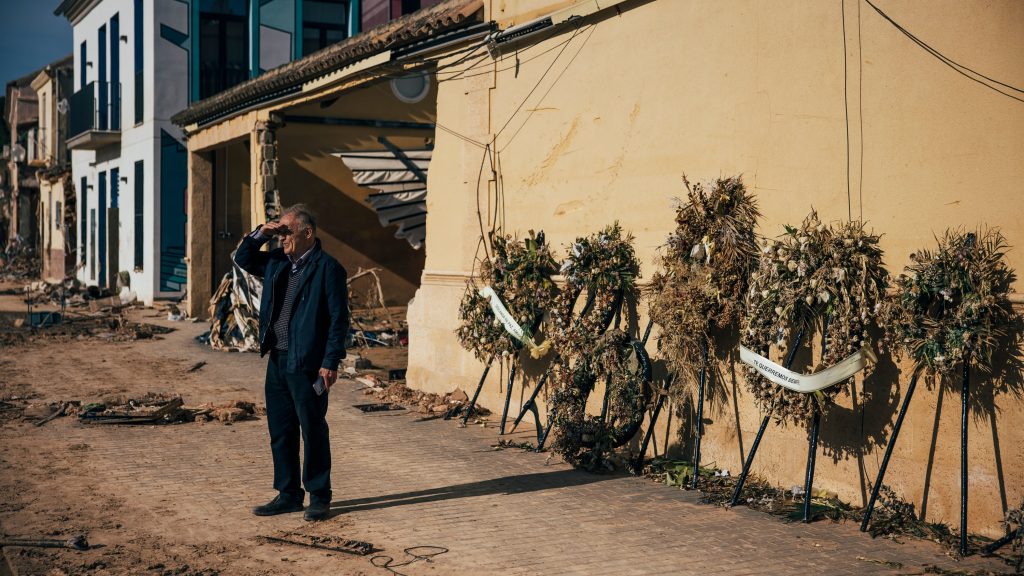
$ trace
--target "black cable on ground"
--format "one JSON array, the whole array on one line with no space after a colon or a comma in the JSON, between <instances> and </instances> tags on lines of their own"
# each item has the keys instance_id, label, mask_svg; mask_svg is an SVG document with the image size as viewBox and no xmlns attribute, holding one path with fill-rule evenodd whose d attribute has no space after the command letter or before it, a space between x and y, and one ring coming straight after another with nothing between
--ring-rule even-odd
<instances>
[{"instance_id":1,"label":"black cable on ground","mask_svg":"<svg viewBox=\"0 0 1024 576\"><path fill-rule=\"evenodd\" d=\"M377 555L370 558L370 563L375 567L384 569L397 576L407 576L396 570L419 561L431 562L433 558L450 551L446 547L423 545L425 546L416 546L404 549L404 553L412 558L404 562L396 564L393 557L385 555Z\"/></svg>"}]
</instances>

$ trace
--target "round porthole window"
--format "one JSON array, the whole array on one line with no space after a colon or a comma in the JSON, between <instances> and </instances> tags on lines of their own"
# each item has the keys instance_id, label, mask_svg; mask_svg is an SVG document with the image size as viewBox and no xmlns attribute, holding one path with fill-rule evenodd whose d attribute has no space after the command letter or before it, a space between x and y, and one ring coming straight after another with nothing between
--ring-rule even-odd
<instances>
[{"instance_id":1,"label":"round porthole window","mask_svg":"<svg viewBox=\"0 0 1024 576\"><path fill-rule=\"evenodd\" d=\"M390 80L392 91L396 98L406 103L417 103L423 100L430 90L430 79L428 73L419 73Z\"/></svg>"}]
</instances>

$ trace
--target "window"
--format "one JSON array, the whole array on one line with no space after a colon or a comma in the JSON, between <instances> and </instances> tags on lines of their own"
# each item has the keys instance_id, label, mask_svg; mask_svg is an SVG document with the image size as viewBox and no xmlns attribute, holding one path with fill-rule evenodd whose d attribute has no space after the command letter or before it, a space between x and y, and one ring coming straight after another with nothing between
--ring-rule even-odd
<instances>
[{"instance_id":1,"label":"window","mask_svg":"<svg viewBox=\"0 0 1024 576\"><path fill-rule=\"evenodd\" d=\"M87 218L86 220L87 213L88 181L86 177L81 177L79 200L80 204L79 233L79 245L80 261L84 266L87 256Z\"/></svg>"},{"instance_id":2,"label":"window","mask_svg":"<svg viewBox=\"0 0 1024 576\"><path fill-rule=\"evenodd\" d=\"M113 168L110 172L110 208L118 208L119 202L119 168Z\"/></svg>"},{"instance_id":3,"label":"window","mask_svg":"<svg viewBox=\"0 0 1024 576\"><path fill-rule=\"evenodd\" d=\"M114 14L109 21L110 75L111 125L111 130L120 130L121 124L121 100L120 67L120 39L119 14Z\"/></svg>"},{"instance_id":4,"label":"window","mask_svg":"<svg viewBox=\"0 0 1024 576\"><path fill-rule=\"evenodd\" d=\"M348 0L303 0L302 11L303 20L302 27L302 46L303 56L308 55L321 49L346 38L348 26Z\"/></svg>"},{"instance_id":5,"label":"window","mask_svg":"<svg viewBox=\"0 0 1024 576\"><path fill-rule=\"evenodd\" d=\"M98 91L98 130L108 130L109 114L108 106L110 94L107 73L107 28L105 24L99 27L98 36L98 65L97 89Z\"/></svg>"},{"instance_id":6,"label":"window","mask_svg":"<svg viewBox=\"0 0 1024 576\"><path fill-rule=\"evenodd\" d=\"M144 167L143 161L137 161L135 165L133 185L134 189L134 266L136 270L141 270L144 265Z\"/></svg>"},{"instance_id":7,"label":"window","mask_svg":"<svg viewBox=\"0 0 1024 576\"><path fill-rule=\"evenodd\" d=\"M144 78L143 11L143 0L134 0L134 69L135 73L134 88L134 120L135 124L141 123L143 119L144 109L144 100L143 96Z\"/></svg>"},{"instance_id":8,"label":"window","mask_svg":"<svg viewBox=\"0 0 1024 576\"><path fill-rule=\"evenodd\" d=\"M90 263L91 279L96 281L97 275L97 233L96 210L94 207L90 212Z\"/></svg>"},{"instance_id":9,"label":"window","mask_svg":"<svg viewBox=\"0 0 1024 576\"><path fill-rule=\"evenodd\" d=\"M80 45L79 68L79 90L84 89L87 84L87 65L88 61L87 56L87 44L84 40Z\"/></svg>"},{"instance_id":10,"label":"window","mask_svg":"<svg viewBox=\"0 0 1024 576\"><path fill-rule=\"evenodd\" d=\"M242 82L249 78L248 0L199 0L200 11L199 22L199 98L206 98Z\"/></svg>"},{"instance_id":11,"label":"window","mask_svg":"<svg viewBox=\"0 0 1024 576\"><path fill-rule=\"evenodd\" d=\"M54 229L59 231L62 227L62 222L63 218L62 213L62 203L59 201L55 201L54 212Z\"/></svg>"}]
</instances>

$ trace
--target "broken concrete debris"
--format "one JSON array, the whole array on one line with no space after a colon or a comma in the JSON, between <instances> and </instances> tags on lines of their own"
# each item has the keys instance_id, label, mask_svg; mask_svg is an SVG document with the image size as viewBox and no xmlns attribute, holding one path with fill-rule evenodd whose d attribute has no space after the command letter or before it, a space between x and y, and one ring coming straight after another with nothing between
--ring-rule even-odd
<instances>
[{"instance_id":1,"label":"broken concrete debris","mask_svg":"<svg viewBox=\"0 0 1024 576\"><path fill-rule=\"evenodd\" d=\"M110 402L92 403L82 407L79 416L81 422L91 424L165 424L183 422L205 422L216 421L226 424L253 419L266 411L249 401L237 401L221 405L209 403L197 406L185 406L182 398L156 394L149 394L139 399L120 399Z\"/></svg>"},{"instance_id":2,"label":"broken concrete debris","mask_svg":"<svg viewBox=\"0 0 1024 576\"><path fill-rule=\"evenodd\" d=\"M385 385L380 379L373 375L368 374L355 379L364 385L364 394L373 396L383 401L403 404L420 413L428 416L449 419L462 413L463 409L468 405L468 395L462 390L458 388L447 394L441 395L409 389L404 382L392 382ZM491 414L487 409L477 406L473 411L476 415L483 416Z\"/></svg>"},{"instance_id":3,"label":"broken concrete debris","mask_svg":"<svg viewBox=\"0 0 1024 576\"><path fill-rule=\"evenodd\" d=\"M34 277L38 277L41 271L41 261L33 245L24 241L19 236L14 240L9 242L5 249L0 250L0 279L9 280L21 280Z\"/></svg>"}]
</instances>

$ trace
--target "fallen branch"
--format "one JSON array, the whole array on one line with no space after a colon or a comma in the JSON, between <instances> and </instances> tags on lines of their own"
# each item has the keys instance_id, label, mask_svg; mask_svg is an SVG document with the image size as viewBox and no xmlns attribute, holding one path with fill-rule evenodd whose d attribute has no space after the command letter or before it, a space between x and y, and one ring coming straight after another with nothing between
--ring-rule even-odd
<instances>
[{"instance_id":1,"label":"fallen branch","mask_svg":"<svg viewBox=\"0 0 1024 576\"><path fill-rule=\"evenodd\" d=\"M39 427L59 417L65 416L67 414L67 410L70 403L62 402L59 407L55 412L44 418L36 422L35 426Z\"/></svg>"},{"instance_id":2,"label":"fallen branch","mask_svg":"<svg viewBox=\"0 0 1024 576\"><path fill-rule=\"evenodd\" d=\"M85 535L77 535L67 540L45 539L19 538L4 538L0 539L0 548L5 547L30 547L53 548L65 548L79 550L88 550L90 547Z\"/></svg>"}]
</instances>

